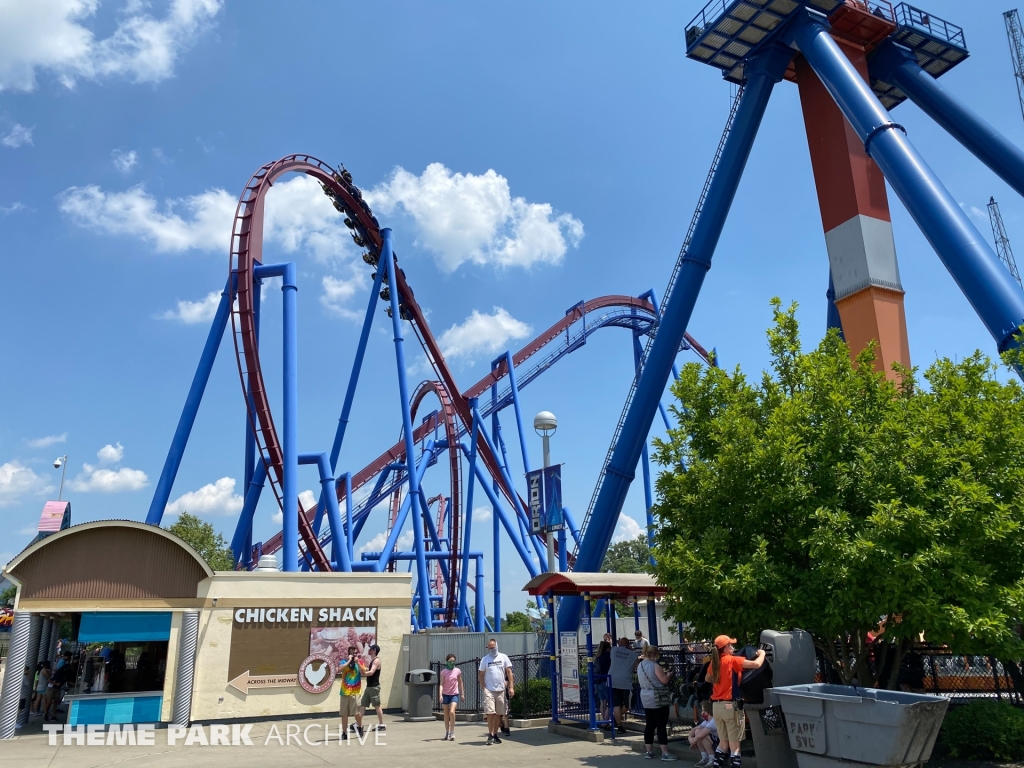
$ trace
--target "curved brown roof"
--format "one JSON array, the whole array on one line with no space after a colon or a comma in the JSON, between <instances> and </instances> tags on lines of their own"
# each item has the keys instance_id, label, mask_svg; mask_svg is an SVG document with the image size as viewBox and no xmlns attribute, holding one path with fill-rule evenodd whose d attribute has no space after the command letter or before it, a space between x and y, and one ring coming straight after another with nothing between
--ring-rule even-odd
<instances>
[{"instance_id":1,"label":"curved brown roof","mask_svg":"<svg viewBox=\"0 0 1024 768\"><path fill-rule=\"evenodd\" d=\"M667 588L658 584L653 575L642 573L601 573L579 572L547 572L534 577L522 588L531 595L541 595L551 591L556 595L581 595L589 593L595 596L607 596L623 597L653 595L660 598L668 592Z\"/></svg>"},{"instance_id":2,"label":"curved brown roof","mask_svg":"<svg viewBox=\"0 0 1024 768\"><path fill-rule=\"evenodd\" d=\"M87 523L71 527L47 537L25 549L6 566L4 572L21 585L19 600L111 600L196 599L198 582L213 575L209 565L190 545L164 529L133 521L107 520Z\"/></svg>"}]
</instances>

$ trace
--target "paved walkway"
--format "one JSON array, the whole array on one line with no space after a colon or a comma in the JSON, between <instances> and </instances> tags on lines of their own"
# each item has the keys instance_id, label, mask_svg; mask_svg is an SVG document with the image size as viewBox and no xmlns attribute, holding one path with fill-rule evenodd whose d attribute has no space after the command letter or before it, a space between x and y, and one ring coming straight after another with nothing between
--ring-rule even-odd
<instances>
[{"instance_id":1,"label":"paved walkway","mask_svg":"<svg viewBox=\"0 0 1024 768\"><path fill-rule=\"evenodd\" d=\"M196 768L210 764L225 768L267 765L282 768L343 765L347 768L375 768L443 766L447 768L480 768L484 766L514 766L552 763L567 766L592 766L596 768L648 764L631 746L643 737L631 734L613 742L593 743L549 734L546 728L516 729L499 745L485 746L486 730L482 723L458 723L455 742L443 741L443 723L406 723L399 717L386 716L387 731L379 734L379 744L375 744L375 733L368 733L364 745L352 740L339 746L337 739L339 720L312 719L253 723L248 735L254 746L186 746L183 739L169 746L167 730L155 730L153 746L94 746L62 745L62 736L56 735L57 745L49 746L47 735L34 728L14 739L0 743L0 765L22 768L91 768L124 763L131 768ZM324 745L324 724L331 727L330 745ZM287 740L288 726L292 727L291 744L281 744ZM689 768L692 762L678 762L679 768ZM206 726L204 734L209 738L211 726Z\"/></svg>"}]
</instances>

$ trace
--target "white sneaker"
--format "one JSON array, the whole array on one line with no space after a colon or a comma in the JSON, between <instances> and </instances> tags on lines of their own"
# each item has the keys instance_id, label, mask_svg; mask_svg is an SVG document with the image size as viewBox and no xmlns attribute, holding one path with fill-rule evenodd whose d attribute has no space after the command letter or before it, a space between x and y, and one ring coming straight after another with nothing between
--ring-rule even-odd
<instances>
[{"instance_id":1,"label":"white sneaker","mask_svg":"<svg viewBox=\"0 0 1024 768\"><path fill-rule=\"evenodd\" d=\"M704 768L713 764L713 760L712 760L707 756L702 756L700 760L695 764L695 768Z\"/></svg>"}]
</instances>

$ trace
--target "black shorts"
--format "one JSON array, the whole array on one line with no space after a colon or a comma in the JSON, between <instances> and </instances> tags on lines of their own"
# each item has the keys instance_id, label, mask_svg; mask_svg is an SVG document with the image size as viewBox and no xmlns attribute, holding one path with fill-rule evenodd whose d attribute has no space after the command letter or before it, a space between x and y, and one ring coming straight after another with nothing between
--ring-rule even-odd
<instances>
[{"instance_id":1,"label":"black shorts","mask_svg":"<svg viewBox=\"0 0 1024 768\"><path fill-rule=\"evenodd\" d=\"M629 706L631 690L627 689L623 689L613 688L613 706L622 706L627 707Z\"/></svg>"}]
</instances>

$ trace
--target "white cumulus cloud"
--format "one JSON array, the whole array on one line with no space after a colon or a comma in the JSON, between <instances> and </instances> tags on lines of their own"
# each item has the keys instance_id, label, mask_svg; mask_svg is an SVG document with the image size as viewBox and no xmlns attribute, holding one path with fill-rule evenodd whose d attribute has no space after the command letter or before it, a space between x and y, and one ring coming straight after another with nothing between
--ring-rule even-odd
<instances>
[{"instance_id":1,"label":"white cumulus cloud","mask_svg":"<svg viewBox=\"0 0 1024 768\"><path fill-rule=\"evenodd\" d=\"M30 468L15 460L0 465L0 507L8 506L17 502L24 496L41 495L53 490L54 486L46 479L38 475Z\"/></svg>"},{"instance_id":2,"label":"white cumulus cloud","mask_svg":"<svg viewBox=\"0 0 1024 768\"><path fill-rule=\"evenodd\" d=\"M138 159L137 152L133 150L126 152L119 149L114 149L111 154L113 163L118 171L124 174L129 173L136 164Z\"/></svg>"},{"instance_id":3,"label":"white cumulus cloud","mask_svg":"<svg viewBox=\"0 0 1024 768\"><path fill-rule=\"evenodd\" d=\"M51 435L38 438L30 439L26 441L29 446L33 448L45 448L57 444L67 442L67 434L66 432L59 435Z\"/></svg>"},{"instance_id":4,"label":"white cumulus cloud","mask_svg":"<svg viewBox=\"0 0 1024 768\"><path fill-rule=\"evenodd\" d=\"M411 216L417 227L417 243L434 252L438 266L444 271L452 272L465 262L526 267L539 263L559 263L570 246L577 247L584 234L583 223L568 213L557 214L549 203L529 203L522 197L513 197L507 179L492 169L481 175L454 173L440 163L432 163L418 177L399 166L389 179L366 194L367 201L385 214L400 208Z\"/></svg>"},{"instance_id":5,"label":"white cumulus cloud","mask_svg":"<svg viewBox=\"0 0 1024 768\"><path fill-rule=\"evenodd\" d=\"M240 494L234 493L236 480L229 477L223 477L213 483L207 484L197 490L186 492L167 506L166 513L170 515L178 515L184 512L196 515L233 515L241 511L244 499Z\"/></svg>"},{"instance_id":6,"label":"white cumulus cloud","mask_svg":"<svg viewBox=\"0 0 1024 768\"><path fill-rule=\"evenodd\" d=\"M104 445L97 453L99 465L84 463L82 472L68 484L70 488L82 492L119 493L139 490L149 485L148 476L144 471L125 467L110 467L102 465L117 465L123 459L124 451L123 446L119 443Z\"/></svg>"},{"instance_id":7,"label":"white cumulus cloud","mask_svg":"<svg viewBox=\"0 0 1024 768\"><path fill-rule=\"evenodd\" d=\"M615 543L634 540L640 535L646 533L646 528L643 527L631 517L623 513L621 513L612 540Z\"/></svg>"},{"instance_id":8,"label":"white cumulus cloud","mask_svg":"<svg viewBox=\"0 0 1024 768\"><path fill-rule=\"evenodd\" d=\"M108 444L102 447L97 453L98 459L103 463L115 463L120 462L124 454L123 446L118 442L116 445Z\"/></svg>"},{"instance_id":9,"label":"white cumulus cloud","mask_svg":"<svg viewBox=\"0 0 1024 768\"><path fill-rule=\"evenodd\" d=\"M149 3L129 2L112 33L100 40L85 24L96 12L100 4L99 0L9 0L0 4L0 90L32 91L36 88L38 71L51 72L66 87L73 88L79 78L97 80L108 77L125 77L137 83L154 83L171 77L181 55L211 23L221 8L221 0L172 0L165 16L159 20L145 11Z\"/></svg>"},{"instance_id":10,"label":"white cumulus cloud","mask_svg":"<svg viewBox=\"0 0 1024 768\"><path fill-rule=\"evenodd\" d=\"M104 192L98 185L67 188L58 198L60 210L71 220L80 226L109 234L134 236L151 243L158 252L182 252L187 250L224 251L229 244L236 200L224 189L213 189L187 198L167 200L162 207L141 183L123 192Z\"/></svg>"},{"instance_id":11,"label":"white cumulus cloud","mask_svg":"<svg viewBox=\"0 0 1024 768\"><path fill-rule=\"evenodd\" d=\"M348 302L360 289L365 287L366 281L362 273L353 270L352 275L348 280L329 275L325 275L322 279L323 292L320 297L320 302L330 314L349 319L357 319L361 316L359 312L345 306Z\"/></svg>"},{"instance_id":12,"label":"white cumulus cloud","mask_svg":"<svg viewBox=\"0 0 1024 768\"><path fill-rule=\"evenodd\" d=\"M158 319L173 320L186 324L192 324L207 323L213 320L220 303L222 291L212 291L204 298L198 301L178 300L175 309L166 311L158 315Z\"/></svg>"},{"instance_id":13,"label":"white cumulus cloud","mask_svg":"<svg viewBox=\"0 0 1024 768\"><path fill-rule=\"evenodd\" d=\"M369 552L379 552L383 550L387 540L387 532L380 532L361 546L358 551L358 554ZM399 535L395 547L395 551L411 551L414 545L414 535L412 531L406 531Z\"/></svg>"},{"instance_id":14,"label":"white cumulus cloud","mask_svg":"<svg viewBox=\"0 0 1024 768\"><path fill-rule=\"evenodd\" d=\"M32 134L32 129L19 124L15 124L9 133L0 138L0 143L7 147L13 148L17 148L26 144L33 145Z\"/></svg>"},{"instance_id":15,"label":"white cumulus cloud","mask_svg":"<svg viewBox=\"0 0 1024 768\"><path fill-rule=\"evenodd\" d=\"M492 314L482 314L475 310L463 323L454 325L443 332L438 340L446 358L472 358L479 354L495 354L504 350L510 340L525 338L531 331L530 326L514 318L502 307L494 307Z\"/></svg>"}]
</instances>

